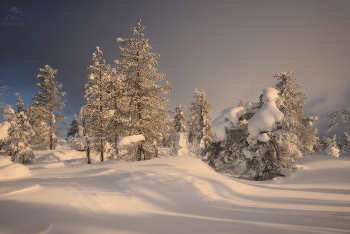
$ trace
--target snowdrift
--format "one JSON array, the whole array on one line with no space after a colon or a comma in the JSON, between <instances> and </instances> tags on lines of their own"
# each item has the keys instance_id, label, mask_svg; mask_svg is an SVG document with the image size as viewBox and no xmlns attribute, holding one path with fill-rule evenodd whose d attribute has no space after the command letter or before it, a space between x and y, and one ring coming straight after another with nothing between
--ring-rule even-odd
<instances>
[{"instance_id":1,"label":"snowdrift","mask_svg":"<svg viewBox=\"0 0 350 234\"><path fill-rule=\"evenodd\" d=\"M30 171L27 167L23 165L18 163L14 163L8 158L0 158L0 181L6 179L13 179L25 177L28 177L32 175Z\"/></svg>"},{"instance_id":2,"label":"snowdrift","mask_svg":"<svg viewBox=\"0 0 350 234\"><path fill-rule=\"evenodd\" d=\"M0 184L0 207L7 212L0 212L0 233L114 233L150 233L154 234L189 233L222 233L347 233L350 228L350 158L333 158L325 156L309 156L298 159L299 167L297 172L284 178L261 182L232 178L217 173L207 165L198 159L187 156L169 157L131 163L119 163L115 161L96 162L90 165L78 163L78 156L61 147L62 154L55 153L57 162L42 162L28 167L34 176L5 181ZM52 164L61 164L61 167L53 167ZM37 158L43 157L44 153Z\"/></svg>"}]
</instances>

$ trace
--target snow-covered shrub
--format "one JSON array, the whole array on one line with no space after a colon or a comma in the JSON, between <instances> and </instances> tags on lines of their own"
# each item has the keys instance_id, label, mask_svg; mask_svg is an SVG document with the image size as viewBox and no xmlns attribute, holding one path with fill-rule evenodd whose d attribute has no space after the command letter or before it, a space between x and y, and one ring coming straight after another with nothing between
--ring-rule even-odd
<instances>
[{"instance_id":1,"label":"snow-covered shrub","mask_svg":"<svg viewBox=\"0 0 350 234\"><path fill-rule=\"evenodd\" d=\"M335 147L330 147L332 146L328 147L325 149L325 153L329 156L334 157L339 157L339 149Z\"/></svg>"},{"instance_id":2,"label":"snow-covered shrub","mask_svg":"<svg viewBox=\"0 0 350 234\"><path fill-rule=\"evenodd\" d=\"M276 176L283 176L283 170L288 169L295 170L295 159L302 156L297 147L297 137L292 130L293 123L293 119L286 117L277 107L275 102L279 97L279 91L273 88L267 88L263 90L260 102L256 103L247 102L244 107L229 108L224 110L218 118L214 120L212 124L214 131L214 140L209 149L208 164L217 170L228 173L249 175L258 180L270 179Z\"/></svg>"},{"instance_id":3,"label":"snow-covered shrub","mask_svg":"<svg viewBox=\"0 0 350 234\"><path fill-rule=\"evenodd\" d=\"M87 137L83 135L83 130L82 126L79 126L78 128L79 130L74 136L70 135L67 140L67 141L72 145L70 146L76 150L80 151L84 151L86 150L87 142Z\"/></svg>"},{"instance_id":4,"label":"snow-covered shrub","mask_svg":"<svg viewBox=\"0 0 350 234\"><path fill-rule=\"evenodd\" d=\"M21 142L18 142L16 146L16 144L11 144L12 152L13 150L14 154L11 159L12 159L12 161L16 163L29 164L33 163L35 158L34 154L29 146Z\"/></svg>"},{"instance_id":5,"label":"snow-covered shrub","mask_svg":"<svg viewBox=\"0 0 350 234\"><path fill-rule=\"evenodd\" d=\"M11 160L16 163L28 164L33 162L35 157L30 147L29 146L29 142L34 133L30 124L29 119L26 114L26 111L21 110L20 112L15 113L10 106L5 106L4 114L6 121L10 123L8 130L8 139L6 149L5 151L12 157Z\"/></svg>"},{"instance_id":6,"label":"snow-covered shrub","mask_svg":"<svg viewBox=\"0 0 350 234\"><path fill-rule=\"evenodd\" d=\"M117 150L116 155L117 156L111 157L110 158L110 159L114 159L126 162L130 162L150 159L156 157L156 147L154 147L154 143L150 144L149 142L145 141L145 137L141 134L137 135L127 136L118 140L116 150Z\"/></svg>"}]
</instances>

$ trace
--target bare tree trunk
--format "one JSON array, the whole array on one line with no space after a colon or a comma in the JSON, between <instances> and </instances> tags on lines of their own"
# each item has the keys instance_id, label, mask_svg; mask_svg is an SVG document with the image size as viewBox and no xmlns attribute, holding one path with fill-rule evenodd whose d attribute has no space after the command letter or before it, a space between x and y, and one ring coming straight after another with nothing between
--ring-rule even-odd
<instances>
[{"instance_id":1,"label":"bare tree trunk","mask_svg":"<svg viewBox=\"0 0 350 234\"><path fill-rule=\"evenodd\" d=\"M52 117L53 115L52 111L53 113L52 106L52 79L50 74L50 96L49 100L50 106L50 132L49 130L50 138L50 150L53 150L53 121Z\"/></svg>"},{"instance_id":2,"label":"bare tree trunk","mask_svg":"<svg viewBox=\"0 0 350 234\"><path fill-rule=\"evenodd\" d=\"M158 155L158 149L156 144L154 144L154 146L156 157L156 158L160 157Z\"/></svg>"},{"instance_id":3,"label":"bare tree trunk","mask_svg":"<svg viewBox=\"0 0 350 234\"><path fill-rule=\"evenodd\" d=\"M100 130L99 128L100 133L100 137L101 141L100 139L101 154L100 159L101 157L101 161L104 161L104 157L103 152L104 150L102 137L103 133L103 119L102 115L103 113L102 96L102 72L100 68L100 115L101 113L100 120Z\"/></svg>"},{"instance_id":4,"label":"bare tree trunk","mask_svg":"<svg viewBox=\"0 0 350 234\"><path fill-rule=\"evenodd\" d=\"M87 140L86 154L87 156L88 164L91 164L90 153L90 142L91 141Z\"/></svg>"}]
</instances>

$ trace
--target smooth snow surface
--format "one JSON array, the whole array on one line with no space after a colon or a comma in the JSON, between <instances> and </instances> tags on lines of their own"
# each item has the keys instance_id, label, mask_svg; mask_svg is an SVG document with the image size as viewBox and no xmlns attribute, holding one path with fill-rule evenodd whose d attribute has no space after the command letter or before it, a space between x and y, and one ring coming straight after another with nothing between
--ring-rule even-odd
<instances>
[{"instance_id":1,"label":"smooth snow surface","mask_svg":"<svg viewBox=\"0 0 350 234\"><path fill-rule=\"evenodd\" d=\"M14 163L10 160L10 157L0 157L0 167Z\"/></svg>"},{"instance_id":2,"label":"smooth snow surface","mask_svg":"<svg viewBox=\"0 0 350 234\"><path fill-rule=\"evenodd\" d=\"M124 137L119 140L118 139L117 146L119 146L128 145L135 142L145 141L145 139L143 135L141 133L140 135L136 135L128 136Z\"/></svg>"},{"instance_id":3,"label":"smooth snow surface","mask_svg":"<svg viewBox=\"0 0 350 234\"><path fill-rule=\"evenodd\" d=\"M327 156L309 156L298 159L300 166L297 172L287 177L261 182L232 178L220 174L198 159L186 156L168 157L131 163L119 163L115 161L98 162L94 159L93 164L87 165L83 152L74 151L61 144L56 151L47 151L34 148L38 163L27 167L34 176L25 178L2 180L0 184L0 234L35 233L56 234L63 233L106 234L113 233L134 234L138 233L159 234L172 234L187 233L191 234L258 233L274 234L299 233L350 233L350 158L345 157L335 158Z\"/></svg>"}]
</instances>

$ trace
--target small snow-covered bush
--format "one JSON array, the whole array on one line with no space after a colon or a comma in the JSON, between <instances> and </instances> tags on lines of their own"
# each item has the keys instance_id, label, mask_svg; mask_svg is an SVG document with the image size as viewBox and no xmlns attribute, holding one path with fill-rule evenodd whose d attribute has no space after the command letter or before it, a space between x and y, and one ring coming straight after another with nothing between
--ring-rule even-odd
<instances>
[{"instance_id":1,"label":"small snow-covered bush","mask_svg":"<svg viewBox=\"0 0 350 234\"><path fill-rule=\"evenodd\" d=\"M73 148L79 151L84 151L86 150L87 142L87 141L85 136L80 136L80 137L73 139L71 142Z\"/></svg>"},{"instance_id":2,"label":"small snow-covered bush","mask_svg":"<svg viewBox=\"0 0 350 234\"><path fill-rule=\"evenodd\" d=\"M338 149L335 147L329 147L325 149L325 153L329 156L334 157L339 157L339 149Z\"/></svg>"},{"instance_id":3,"label":"small snow-covered bush","mask_svg":"<svg viewBox=\"0 0 350 234\"><path fill-rule=\"evenodd\" d=\"M275 101L279 98L279 92L273 88L264 89L259 103L253 103L247 102L245 106L225 109L218 118L214 120L212 124L214 131L214 140L208 150L208 164L217 170L222 172L235 174L248 175L257 180L261 180L270 179L277 176L283 176L282 169L295 169L295 159L302 156L297 147L297 137L291 130L295 120L286 116L277 108Z\"/></svg>"},{"instance_id":4,"label":"small snow-covered bush","mask_svg":"<svg viewBox=\"0 0 350 234\"><path fill-rule=\"evenodd\" d=\"M34 154L29 146L25 146L22 142L19 142L16 147L14 144L13 149L14 154L12 157L12 161L16 163L29 164L35 163L34 162L35 157Z\"/></svg>"}]
</instances>

